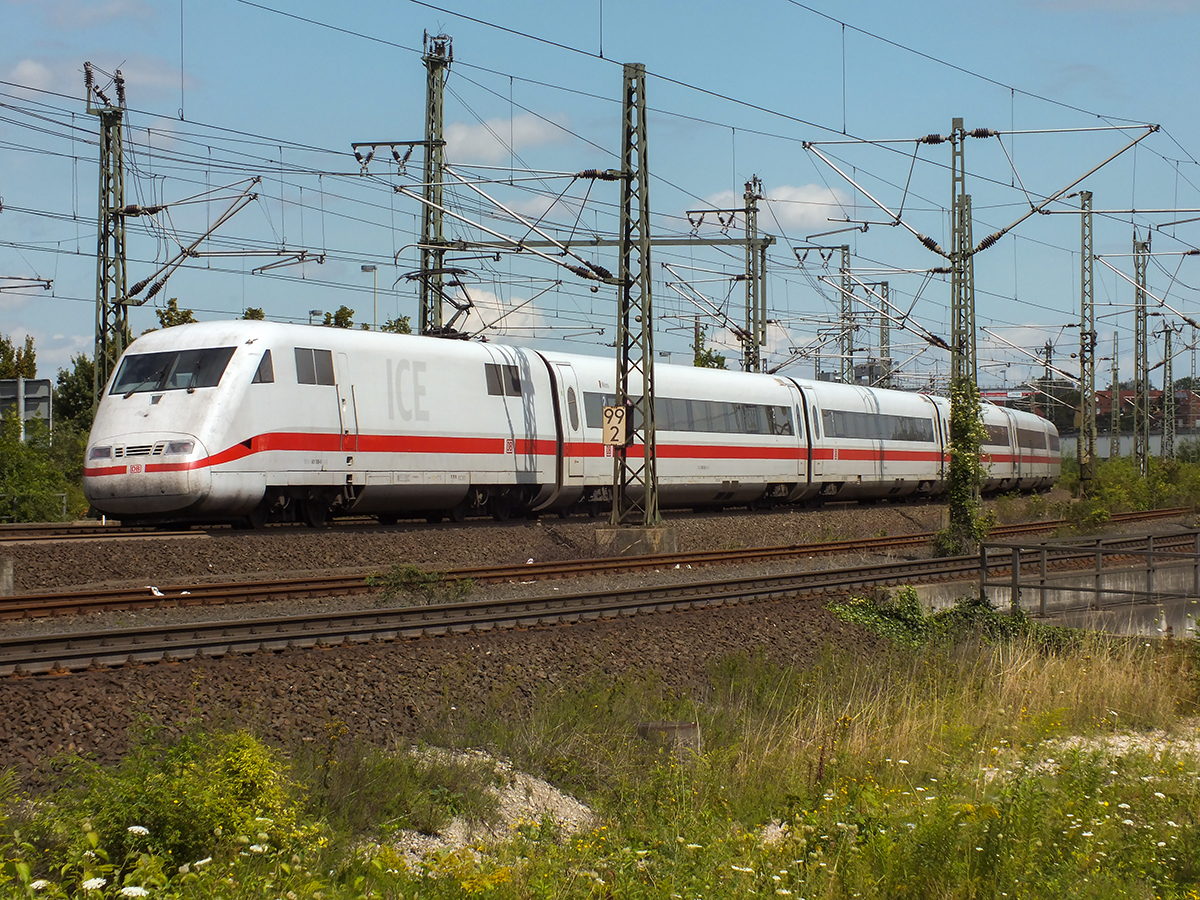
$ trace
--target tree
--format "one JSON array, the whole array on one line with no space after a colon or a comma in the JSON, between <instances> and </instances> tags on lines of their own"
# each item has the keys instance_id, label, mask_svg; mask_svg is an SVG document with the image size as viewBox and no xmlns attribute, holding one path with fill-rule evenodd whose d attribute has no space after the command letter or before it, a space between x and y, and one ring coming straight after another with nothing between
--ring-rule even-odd
<instances>
[{"instance_id":1,"label":"tree","mask_svg":"<svg viewBox=\"0 0 1200 900\"><path fill-rule=\"evenodd\" d=\"M1200 391L1200 378L1190 376L1186 376L1177 380L1173 383L1177 391Z\"/></svg>"},{"instance_id":2,"label":"tree","mask_svg":"<svg viewBox=\"0 0 1200 900\"><path fill-rule=\"evenodd\" d=\"M177 298L170 298L165 309L155 310L155 314L162 328L168 328L184 324L195 323L197 321L191 309L179 309Z\"/></svg>"},{"instance_id":3,"label":"tree","mask_svg":"<svg viewBox=\"0 0 1200 900\"><path fill-rule=\"evenodd\" d=\"M0 422L0 519L7 518L17 522L57 521L62 518L63 494L69 494L66 476L50 452L49 432L43 421L30 419L25 425L26 440L21 440L21 423L15 410Z\"/></svg>"},{"instance_id":4,"label":"tree","mask_svg":"<svg viewBox=\"0 0 1200 900\"><path fill-rule=\"evenodd\" d=\"M32 336L26 335L22 348L16 348L10 336L0 334L0 378L36 378L36 354Z\"/></svg>"},{"instance_id":5,"label":"tree","mask_svg":"<svg viewBox=\"0 0 1200 900\"><path fill-rule=\"evenodd\" d=\"M330 326L340 328L351 328L353 325L353 316L356 311L342 304L336 312L332 313L326 312L323 323L324 326Z\"/></svg>"},{"instance_id":6,"label":"tree","mask_svg":"<svg viewBox=\"0 0 1200 900\"><path fill-rule=\"evenodd\" d=\"M81 353L72 357L70 370L63 368L58 370L54 401L54 412L57 430L59 425L66 421L72 422L79 431L85 434L90 430L93 417L92 397L94 373L94 361L85 354Z\"/></svg>"},{"instance_id":7,"label":"tree","mask_svg":"<svg viewBox=\"0 0 1200 900\"><path fill-rule=\"evenodd\" d=\"M409 316L400 316L393 319L389 319L380 327L380 331L398 334L412 334L411 320Z\"/></svg>"},{"instance_id":8,"label":"tree","mask_svg":"<svg viewBox=\"0 0 1200 900\"><path fill-rule=\"evenodd\" d=\"M720 354L706 346L706 329L697 329L695 336L695 342L691 346L694 352L693 366L717 369L726 369L726 359L724 355Z\"/></svg>"},{"instance_id":9,"label":"tree","mask_svg":"<svg viewBox=\"0 0 1200 900\"><path fill-rule=\"evenodd\" d=\"M256 320L260 321L265 320L265 311L261 308L255 308L251 307L246 309L241 318L244 320Z\"/></svg>"}]
</instances>

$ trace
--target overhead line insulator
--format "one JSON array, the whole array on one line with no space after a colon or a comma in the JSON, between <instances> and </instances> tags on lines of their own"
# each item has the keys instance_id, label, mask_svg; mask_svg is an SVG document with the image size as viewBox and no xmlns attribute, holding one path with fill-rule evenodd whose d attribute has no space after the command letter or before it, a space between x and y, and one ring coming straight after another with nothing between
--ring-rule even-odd
<instances>
[{"instance_id":1,"label":"overhead line insulator","mask_svg":"<svg viewBox=\"0 0 1200 900\"><path fill-rule=\"evenodd\" d=\"M977 247L975 252L979 252L987 249L994 244L1003 236L1003 232L996 232L985 237Z\"/></svg>"},{"instance_id":2,"label":"overhead line insulator","mask_svg":"<svg viewBox=\"0 0 1200 900\"><path fill-rule=\"evenodd\" d=\"M933 238L923 235L918 235L919 241L930 250L940 255L945 255L944 252Z\"/></svg>"},{"instance_id":3,"label":"overhead line insulator","mask_svg":"<svg viewBox=\"0 0 1200 900\"><path fill-rule=\"evenodd\" d=\"M575 177L580 178L608 181L617 181L622 177L622 173L617 170L611 169L604 170L594 169L589 169L578 172Z\"/></svg>"}]
</instances>

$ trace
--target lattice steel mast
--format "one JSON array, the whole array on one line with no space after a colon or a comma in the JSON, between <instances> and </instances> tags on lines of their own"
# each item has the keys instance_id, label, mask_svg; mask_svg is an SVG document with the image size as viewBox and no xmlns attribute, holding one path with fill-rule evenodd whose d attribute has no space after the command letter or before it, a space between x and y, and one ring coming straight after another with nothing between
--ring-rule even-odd
<instances>
[{"instance_id":1,"label":"lattice steel mast","mask_svg":"<svg viewBox=\"0 0 1200 900\"><path fill-rule=\"evenodd\" d=\"M889 282L885 281L879 283L878 288L881 305L879 336L880 341L879 360L882 371L879 386L890 389L893 385L893 377L892 362L890 350L890 321L888 317L883 311L890 309Z\"/></svg>"},{"instance_id":2,"label":"lattice steel mast","mask_svg":"<svg viewBox=\"0 0 1200 900\"><path fill-rule=\"evenodd\" d=\"M651 287L649 181L646 126L645 65L633 63L624 65L618 311L616 405L626 408L627 444L614 448L614 475L611 525L638 524L647 527L659 525L656 467L653 326Z\"/></svg>"},{"instance_id":3,"label":"lattice steel mast","mask_svg":"<svg viewBox=\"0 0 1200 900\"><path fill-rule=\"evenodd\" d=\"M1134 414L1134 454L1142 477L1148 475L1149 461L1150 395L1149 356L1147 322L1147 267L1151 241L1138 242L1135 231L1133 243L1135 274L1135 352L1136 394Z\"/></svg>"},{"instance_id":4,"label":"lattice steel mast","mask_svg":"<svg viewBox=\"0 0 1200 900\"><path fill-rule=\"evenodd\" d=\"M951 325L952 331L951 384L966 378L972 386L977 385L977 369L975 325L975 303L970 195L965 192L965 170L964 147L967 135L961 118L954 118L951 137L953 178L952 183L952 212L954 227L954 242L950 257L952 272Z\"/></svg>"},{"instance_id":5,"label":"lattice steel mast","mask_svg":"<svg viewBox=\"0 0 1200 900\"><path fill-rule=\"evenodd\" d=\"M1079 449L1081 491L1085 496L1089 493L1096 470L1096 455L1097 433L1095 381L1095 351L1097 343L1097 334L1095 330L1093 285L1093 237L1092 192L1081 190L1081 307L1080 330L1080 382L1081 438Z\"/></svg>"},{"instance_id":6,"label":"lattice steel mast","mask_svg":"<svg viewBox=\"0 0 1200 900\"><path fill-rule=\"evenodd\" d=\"M1117 459L1120 455L1120 436L1121 432L1120 417L1119 358L1119 332L1114 331L1111 367L1111 389L1112 395L1110 399L1110 459Z\"/></svg>"},{"instance_id":7,"label":"lattice steel mast","mask_svg":"<svg viewBox=\"0 0 1200 900\"><path fill-rule=\"evenodd\" d=\"M1164 341L1162 410L1162 431L1160 451L1160 459L1174 459L1174 448L1176 432L1176 410L1173 373L1173 361L1172 338L1175 327L1169 323L1164 323L1163 331Z\"/></svg>"},{"instance_id":8,"label":"lattice steel mast","mask_svg":"<svg viewBox=\"0 0 1200 900\"><path fill-rule=\"evenodd\" d=\"M425 201L422 205L422 230L420 254L419 334L440 334L443 330L443 315L442 304L446 248L443 228L444 138L444 90L447 74L453 58L451 37L444 35L430 36L426 33L422 60L427 69L427 91L423 180Z\"/></svg>"},{"instance_id":9,"label":"lattice steel mast","mask_svg":"<svg viewBox=\"0 0 1200 900\"><path fill-rule=\"evenodd\" d=\"M839 347L840 361L839 376L842 383L854 384L854 365L853 361L854 345L854 337L853 282L850 271L850 245L841 245L840 284L840 318Z\"/></svg>"},{"instance_id":10,"label":"lattice steel mast","mask_svg":"<svg viewBox=\"0 0 1200 900\"><path fill-rule=\"evenodd\" d=\"M129 337L126 276L125 208L122 130L125 95L124 81L119 69L113 77L118 100L115 106L96 85L91 62L85 62L85 86L88 112L100 119L100 147L96 294L94 348L93 409L124 349Z\"/></svg>"},{"instance_id":11,"label":"lattice steel mast","mask_svg":"<svg viewBox=\"0 0 1200 900\"><path fill-rule=\"evenodd\" d=\"M766 327L765 248L758 245L757 201L762 199L762 182L756 175L745 184L744 196L746 224L745 271L746 289L745 352L743 358L744 372L762 372L762 348L766 343Z\"/></svg>"}]
</instances>

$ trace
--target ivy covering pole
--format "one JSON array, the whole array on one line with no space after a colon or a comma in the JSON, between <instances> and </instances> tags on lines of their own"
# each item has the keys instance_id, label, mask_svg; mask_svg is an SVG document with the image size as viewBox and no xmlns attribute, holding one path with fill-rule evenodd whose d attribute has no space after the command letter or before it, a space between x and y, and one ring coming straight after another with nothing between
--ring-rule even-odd
<instances>
[{"instance_id":1,"label":"ivy covering pole","mask_svg":"<svg viewBox=\"0 0 1200 900\"><path fill-rule=\"evenodd\" d=\"M980 416L980 403L977 378L973 257L975 250L972 239L971 198L965 189L965 167L963 146L968 135L960 118L954 118L952 123L953 173L952 187L953 241L950 257L952 276L951 318L952 322L950 405L950 462L947 477L947 498L949 509L949 527L939 538L939 551L948 554L971 553L986 534L987 527L981 516L981 487L984 475L980 452L985 433Z\"/></svg>"},{"instance_id":2,"label":"ivy covering pole","mask_svg":"<svg viewBox=\"0 0 1200 900\"><path fill-rule=\"evenodd\" d=\"M950 460L947 475L947 499L949 510L949 526L937 535L935 549L939 555L953 555L972 552L987 535L994 523L992 515L983 515L980 489L985 473L980 451L986 432L982 421L980 395L974 380L961 376L952 380L950 394Z\"/></svg>"}]
</instances>

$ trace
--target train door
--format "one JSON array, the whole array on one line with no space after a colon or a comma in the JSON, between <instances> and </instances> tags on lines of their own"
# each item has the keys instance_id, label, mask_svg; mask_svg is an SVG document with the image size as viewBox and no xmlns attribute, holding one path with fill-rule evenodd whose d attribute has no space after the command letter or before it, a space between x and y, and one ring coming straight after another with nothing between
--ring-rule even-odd
<instances>
[{"instance_id":1,"label":"train door","mask_svg":"<svg viewBox=\"0 0 1200 900\"><path fill-rule=\"evenodd\" d=\"M582 401L575 372L569 364L557 363L555 367L559 394L559 402L563 423L563 441L564 479L581 479L584 475L584 457L583 414Z\"/></svg>"},{"instance_id":2,"label":"train door","mask_svg":"<svg viewBox=\"0 0 1200 900\"><path fill-rule=\"evenodd\" d=\"M824 475L826 455L826 451L822 445L825 439L823 433L821 414L815 397L811 395L808 398L808 404L805 410L810 438L809 444L810 448L811 472L814 477Z\"/></svg>"},{"instance_id":3,"label":"train door","mask_svg":"<svg viewBox=\"0 0 1200 900\"><path fill-rule=\"evenodd\" d=\"M788 378L783 384L787 387L790 397L790 409L789 416L794 415L793 435L796 443L796 468L795 473L801 483L807 479L808 469L809 444L805 419L802 411L805 403L805 399L797 384Z\"/></svg>"},{"instance_id":4,"label":"train door","mask_svg":"<svg viewBox=\"0 0 1200 900\"><path fill-rule=\"evenodd\" d=\"M351 380L347 353L337 353L338 369L336 375L336 384L339 418L341 433L341 451L346 452L357 452L359 429L354 386Z\"/></svg>"}]
</instances>

